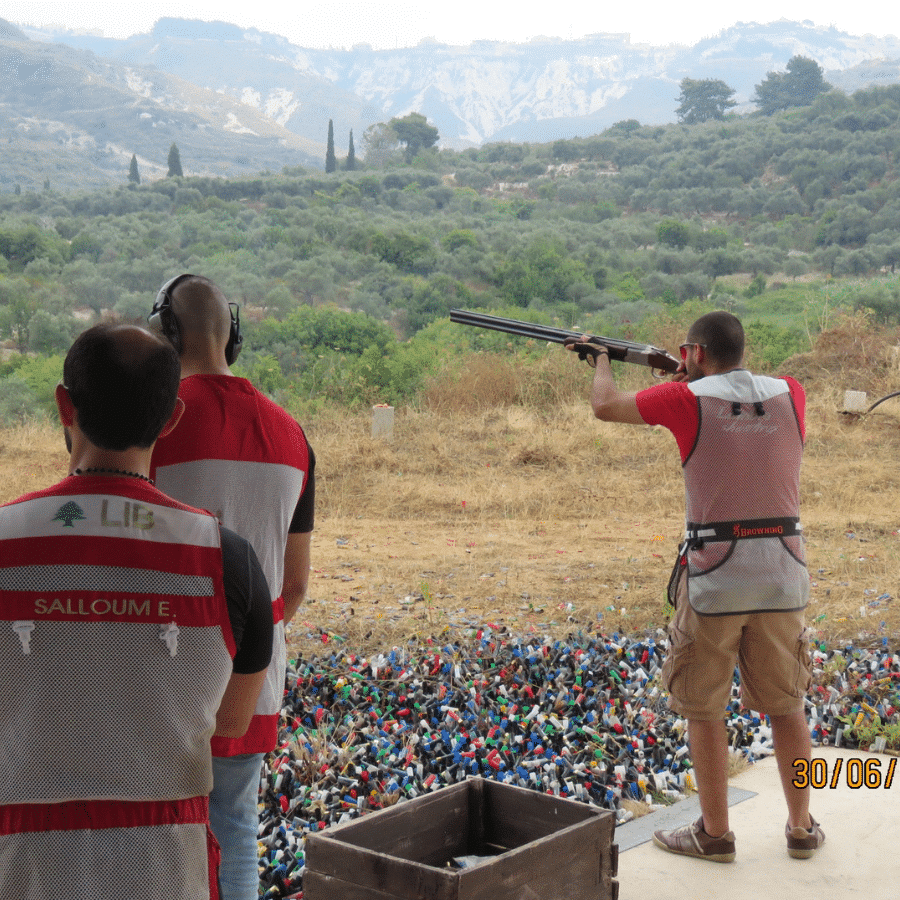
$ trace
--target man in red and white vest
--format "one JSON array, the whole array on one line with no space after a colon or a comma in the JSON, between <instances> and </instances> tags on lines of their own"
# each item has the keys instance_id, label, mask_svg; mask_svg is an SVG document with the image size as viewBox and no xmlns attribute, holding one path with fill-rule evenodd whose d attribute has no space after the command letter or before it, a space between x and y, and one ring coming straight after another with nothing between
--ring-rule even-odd
<instances>
[{"instance_id":1,"label":"man in red and white vest","mask_svg":"<svg viewBox=\"0 0 900 900\"><path fill-rule=\"evenodd\" d=\"M271 652L271 600L258 562L248 542L221 527L213 516L167 498L149 480L150 455L158 434L173 428L183 408L177 397L179 362L171 347L147 331L130 326L99 325L79 336L67 356L56 398L70 453L70 475L59 483L0 508L0 896L5 900L40 900L59 895L78 900L219 898L216 876L218 849L208 827L208 794L212 784L211 735L238 737L249 723Z\"/></svg>"},{"instance_id":2,"label":"man in red and white vest","mask_svg":"<svg viewBox=\"0 0 900 900\"><path fill-rule=\"evenodd\" d=\"M805 393L796 379L756 376L743 369L744 331L737 317L720 311L701 316L690 328L681 350L682 362L672 381L634 393L617 390L605 348L573 339L566 348L591 357L595 365L591 401L596 417L606 421L664 426L673 432L680 450L686 487L686 535L669 588L676 610L669 626L669 648L662 675L671 708L688 719L690 749L702 815L697 822L653 835L655 844L670 852L721 862L735 860L735 837L729 828L727 796L728 746L724 715L730 699L735 665L740 665L742 705L768 715L788 814L785 831L788 853L794 858L810 858L824 841L824 833L809 813L809 788L794 785L795 762L810 759L811 745L803 699L812 679L803 610L808 602L809 582L799 515L799 477L805 433Z\"/></svg>"},{"instance_id":3,"label":"man in red and white vest","mask_svg":"<svg viewBox=\"0 0 900 900\"><path fill-rule=\"evenodd\" d=\"M256 900L259 882L257 862L258 796L262 758L275 747L278 721L283 701L286 658L284 628L305 598L309 575L311 534L314 522L314 455L300 426L288 413L230 370L243 342L238 311L211 280L186 273L167 282L159 292L148 321L171 341L181 357L182 377L179 395L187 408L177 428L157 443L152 460L152 473L163 490L186 503L211 510L228 526L250 541L259 556L273 598L274 638L272 661L251 725L243 739L214 741L214 786L210 798L211 824L222 849L221 883L224 900Z\"/></svg>"}]
</instances>

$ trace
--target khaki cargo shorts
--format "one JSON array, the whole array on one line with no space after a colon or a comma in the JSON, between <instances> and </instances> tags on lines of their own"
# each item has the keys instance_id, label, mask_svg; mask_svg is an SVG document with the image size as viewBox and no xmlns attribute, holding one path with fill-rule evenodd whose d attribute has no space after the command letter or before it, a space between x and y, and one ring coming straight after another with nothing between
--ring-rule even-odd
<instances>
[{"instance_id":1,"label":"khaki cargo shorts","mask_svg":"<svg viewBox=\"0 0 900 900\"><path fill-rule=\"evenodd\" d=\"M675 712L689 719L712 721L723 717L730 699L734 668L739 665L741 685L741 702L744 707L768 715L788 715L803 709L805 695L811 683L810 657L803 610L719 616L699 615L692 609L686 594L686 578L682 577L678 583L676 612L668 627L670 645L662 672L663 687L670 692L669 706Z\"/></svg>"}]
</instances>

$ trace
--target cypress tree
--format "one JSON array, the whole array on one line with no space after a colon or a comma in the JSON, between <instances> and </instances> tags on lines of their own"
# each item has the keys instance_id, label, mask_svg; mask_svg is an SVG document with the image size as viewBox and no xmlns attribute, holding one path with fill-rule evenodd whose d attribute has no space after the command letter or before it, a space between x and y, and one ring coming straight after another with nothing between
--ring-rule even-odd
<instances>
[{"instance_id":1,"label":"cypress tree","mask_svg":"<svg viewBox=\"0 0 900 900\"><path fill-rule=\"evenodd\" d=\"M351 171L356 170L356 160L352 128L349 135L349 143L348 152L345 165L346 170Z\"/></svg>"},{"instance_id":2,"label":"cypress tree","mask_svg":"<svg viewBox=\"0 0 900 900\"><path fill-rule=\"evenodd\" d=\"M180 154L176 144L173 142L170 149L168 157L168 170L167 177L174 177L172 176L182 177L183 175L182 167L180 159Z\"/></svg>"},{"instance_id":3,"label":"cypress tree","mask_svg":"<svg viewBox=\"0 0 900 900\"><path fill-rule=\"evenodd\" d=\"M128 178L128 182L136 184L140 184L140 177L137 164L136 155L133 154L130 164L130 168Z\"/></svg>"},{"instance_id":4,"label":"cypress tree","mask_svg":"<svg viewBox=\"0 0 900 900\"><path fill-rule=\"evenodd\" d=\"M327 174L335 171L337 167L334 145L333 121L329 118L328 129L327 146L325 162L325 170Z\"/></svg>"}]
</instances>

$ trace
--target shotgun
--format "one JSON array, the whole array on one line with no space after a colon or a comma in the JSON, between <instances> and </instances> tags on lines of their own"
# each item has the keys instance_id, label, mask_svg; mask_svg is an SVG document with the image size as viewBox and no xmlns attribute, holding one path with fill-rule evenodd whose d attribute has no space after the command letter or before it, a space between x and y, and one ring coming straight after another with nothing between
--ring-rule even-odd
<instances>
[{"instance_id":1,"label":"shotgun","mask_svg":"<svg viewBox=\"0 0 900 900\"><path fill-rule=\"evenodd\" d=\"M450 320L455 323L495 330L524 337L561 344L570 338L581 337L582 333L576 330L567 330L459 309L450 309ZM606 347L609 353L610 359L644 365L665 373L675 373L681 362L663 349L630 341L591 335L584 335L584 341Z\"/></svg>"}]
</instances>

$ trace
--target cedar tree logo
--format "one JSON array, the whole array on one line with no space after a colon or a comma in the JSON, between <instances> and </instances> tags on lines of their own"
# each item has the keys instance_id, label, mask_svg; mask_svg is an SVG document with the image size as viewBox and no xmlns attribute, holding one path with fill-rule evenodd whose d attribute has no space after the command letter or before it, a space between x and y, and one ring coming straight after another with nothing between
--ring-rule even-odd
<instances>
[{"instance_id":1,"label":"cedar tree logo","mask_svg":"<svg viewBox=\"0 0 900 900\"><path fill-rule=\"evenodd\" d=\"M52 521L63 521L65 527L74 527L73 522L76 520L86 520L84 512L78 504L73 501L71 501L60 507Z\"/></svg>"}]
</instances>

